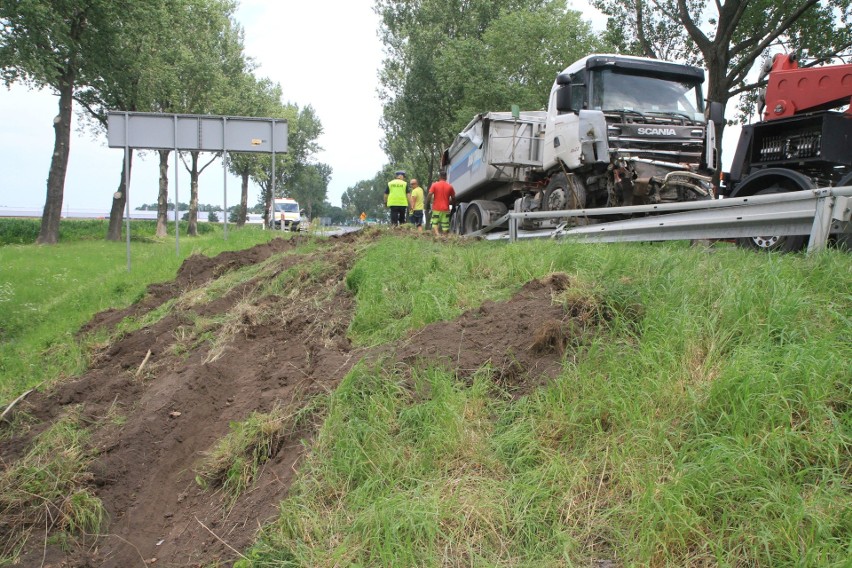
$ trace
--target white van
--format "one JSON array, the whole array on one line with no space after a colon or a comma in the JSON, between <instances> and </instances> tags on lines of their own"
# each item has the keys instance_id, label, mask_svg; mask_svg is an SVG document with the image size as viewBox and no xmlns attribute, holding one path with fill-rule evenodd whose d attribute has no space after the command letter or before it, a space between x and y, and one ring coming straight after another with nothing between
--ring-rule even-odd
<instances>
[{"instance_id":1,"label":"white van","mask_svg":"<svg viewBox=\"0 0 852 568\"><path fill-rule=\"evenodd\" d=\"M274 198L274 211L273 216L275 228L280 229L282 220L284 223L284 227L292 231L298 231L301 220L301 210L298 202L290 198Z\"/></svg>"}]
</instances>

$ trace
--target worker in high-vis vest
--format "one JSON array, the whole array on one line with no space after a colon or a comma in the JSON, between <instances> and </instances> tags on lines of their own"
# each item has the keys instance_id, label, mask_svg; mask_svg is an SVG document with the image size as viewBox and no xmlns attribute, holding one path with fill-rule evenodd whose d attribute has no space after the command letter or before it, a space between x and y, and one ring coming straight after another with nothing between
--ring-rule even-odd
<instances>
[{"instance_id":1,"label":"worker in high-vis vest","mask_svg":"<svg viewBox=\"0 0 852 568\"><path fill-rule=\"evenodd\" d=\"M390 208L391 226L398 226L405 223L407 210L411 207L410 196L410 190L405 180L406 172L400 170L395 173L396 178L390 181L384 195L384 200L385 206Z\"/></svg>"}]
</instances>

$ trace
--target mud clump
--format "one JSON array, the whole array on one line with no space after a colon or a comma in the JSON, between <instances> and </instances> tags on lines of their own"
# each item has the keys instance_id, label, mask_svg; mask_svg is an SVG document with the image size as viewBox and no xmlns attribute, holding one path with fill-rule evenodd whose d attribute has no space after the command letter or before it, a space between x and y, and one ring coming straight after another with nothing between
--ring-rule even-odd
<instances>
[{"instance_id":1,"label":"mud clump","mask_svg":"<svg viewBox=\"0 0 852 568\"><path fill-rule=\"evenodd\" d=\"M406 362L429 361L453 370L463 376L471 374L487 364L493 369L495 382L508 387L517 396L525 394L561 373L563 358L567 351L580 345L591 337L590 328L576 323L570 307L560 298L560 294L572 287L572 279L564 273L555 273L543 278L530 281L513 297L505 302L486 301L479 308L467 311L454 321L434 323L414 332L397 349L397 356ZM574 305L596 305L595 299L574 299Z\"/></svg>"}]
</instances>

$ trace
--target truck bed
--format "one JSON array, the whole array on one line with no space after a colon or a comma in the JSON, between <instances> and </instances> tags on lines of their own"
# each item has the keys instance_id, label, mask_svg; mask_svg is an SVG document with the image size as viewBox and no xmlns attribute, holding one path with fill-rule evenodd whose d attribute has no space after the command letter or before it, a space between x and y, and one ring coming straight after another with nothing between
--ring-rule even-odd
<instances>
[{"instance_id":1,"label":"truck bed","mask_svg":"<svg viewBox=\"0 0 852 568\"><path fill-rule=\"evenodd\" d=\"M521 112L517 119L508 112L492 112L481 114L474 118L457 137L447 152L446 168L449 182L454 186L458 200L465 201L482 197L492 189L517 181L523 181L529 168L540 168L542 164L541 149L546 112L542 111Z\"/></svg>"}]
</instances>

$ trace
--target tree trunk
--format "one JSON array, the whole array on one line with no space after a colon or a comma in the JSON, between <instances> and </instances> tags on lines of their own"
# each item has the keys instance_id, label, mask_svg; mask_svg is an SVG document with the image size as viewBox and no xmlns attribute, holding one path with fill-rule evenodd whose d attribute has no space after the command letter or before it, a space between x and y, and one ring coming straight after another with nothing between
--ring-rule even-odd
<instances>
[{"instance_id":1,"label":"tree trunk","mask_svg":"<svg viewBox=\"0 0 852 568\"><path fill-rule=\"evenodd\" d=\"M198 178L199 180L198 164L199 152L195 151L191 153L191 164L190 177L191 195L189 207L188 227L187 234L191 236L197 236L198 232L197 228L198 210Z\"/></svg>"},{"instance_id":2,"label":"tree trunk","mask_svg":"<svg viewBox=\"0 0 852 568\"><path fill-rule=\"evenodd\" d=\"M246 222L247 212L247 202L249 179L249 172L246 170L242 172L241 181L241 197L240 206L237 219L237 227L239 228L244 226Z\"/></svg>"},{"instance_id":3,"label":"tree trunk","mask_svg":"<svg viewBox=\"0 0 852 568\"><path fill-rule=\"evenodd\" d=\"M125 171L126 166L132 169L133 152L130 151L127 163L123 163L120 182L117 191L113 196L106 239L109 241L120 241L121 237L123 217L126 206L126 199L127 193L125 183L129 173Z\"/></svg>"},{"instance_id":4,"label":"tree trunk","mask_svg":"<svg viewBox=\"0 0 852 568\"><path fill-rule=\"evenodd\" d=\"M72 112L72 100L74 80L74 71L66 70L65 74L59 79L59 111L54 120L55 137L54 148L47 184L47 192L39 236L36 241L39 244L54 244L58 242L59 236L59 228L69 153Z\"/></svg>"},{"instance_id":5,"label":"tree trunk","mask_svg":"<svg viewBox=\"0 0 852 568\"><path fill-rule=\"evenodd\" d=\"M262 195L264 203L263 220L265 226L271 226L273 222L272 217L270 217L271 209L272 205L271 182L269 188L261 184Z\"/></svg>"},{"instance_id":6,"label":"tree trunk","mask_svg":"<svg viewBox=\"0 0 852 568\"><path fill-rule=\"evenodd\" d=\"M168 207L168 158L170 154L170 150L158 150L160 160L159 167L159 186L157 206L157 218L156 231L155 235L158 237L163 237L167 236Z\"/></svg>"},{"instance_id":7,"label":"tree trunk","mask_svg":"<svg viewBox=\"0 0 852 568\"><path fill-rule=\"evenodd\" d=\"M719 102L726 107L729 99L729 87L725 81L716 78L725 78L726 67L719 58L707 59L709 80L708 82L710 87L707 97L709 101ZM718 167L712 178L712 182L715 187L719 186L722 167L722 141L726 123L724 120L721 125L717 125L716 136L716 154Z\"/></svg>"}]
</instances>

